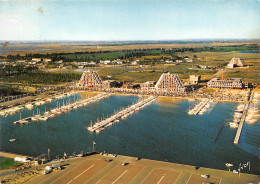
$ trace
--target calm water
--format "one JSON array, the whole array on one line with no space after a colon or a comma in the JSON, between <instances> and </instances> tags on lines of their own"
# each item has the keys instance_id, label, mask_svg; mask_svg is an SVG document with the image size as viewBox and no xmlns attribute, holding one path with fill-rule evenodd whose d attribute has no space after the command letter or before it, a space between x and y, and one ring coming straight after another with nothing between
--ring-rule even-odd
<instances>
[{"instance_id":1,"label":"calm water","mask_svg":"<svg viewBox=\"0 0 260 184\"><path fill-rule=\"evenodd\" d=\"M245 124L239 145L234 145L233 141L236 133L236 129L231 129L227 124L223 129L217 142L214 141L228 113L232 106L232 103L213 103L212 107L204 115L190 116L187 113L189 107L193 107L197 102L183 100L179 101L167 100L160 100L133 114L127 118L112 126L107 128L102 132L98 134L89 132L85 127L89 126L92 119L93 123L99 117L110 115L114 113L114 111L131 104L139 99L137 96L112 96L93 104L89 105L52 118L46 122L40 121L25 125L13 125L13 121L18 120L20 115L19 113L5 118L1 117L1 138L0 140L1 150L23 154L34 155L38 155L42 153L47 153L48 147L51 151L51 157L54 158L58 155L63 155L63 152L70 154L74 152L79 153L81 150L86 151L92 151L92 141L96 142L96 150L131 156L138 156L144 158L201 166L226 170L225 162L234 163L234 169L238 169L239 164L250 162L250 171L245 168L242 172L259 174L259 167L258 150L260 134L259 120L257 123L250 125ZM57 100L40 107L41 112L44 112L46 105L47 110L57 106ZM22 110L22 117L26 117L33 114L33 110ZM16 142L9 142L9 138L17 138ZM65 103L69 98L72 103L74 96L64 99ZM58 100L59 103L63 103L63 100ZM235 109L238 104L234 104Z\"/></svg>"},{"instance_id":2,"label":"calm water","mask_svg":"<svg viewBox=\"0 0 260 184\"><path fill-rule=\"evenodd\" d=\"M260 50L256 50L254 51L242 51L238 53L253 53L260 54Z\"/></svg>"}]
</instances>

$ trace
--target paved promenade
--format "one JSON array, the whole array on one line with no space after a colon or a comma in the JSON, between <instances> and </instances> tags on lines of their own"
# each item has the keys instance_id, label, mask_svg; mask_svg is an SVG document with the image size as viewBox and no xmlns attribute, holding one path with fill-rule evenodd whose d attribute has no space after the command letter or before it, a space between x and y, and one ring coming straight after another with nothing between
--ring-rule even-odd
<instances>
[{"instance_id":1,"label":"paved promenade","mask_svg":"<svg viewBox=\"0 0 260 184\"><path fill-rule=\"evenodd\" d=\"M164 184L168 183L177 184L200 184L204 183L225 184L235 184L256 183L260 182L258 176L254 175L241 173L240 175L227 171L205 168L200 168L196 171L193 166L158 161L148 160L146 159L136 160L136 158L124 156L118 156L114 158L100 155L95 155L86 157L72 159L69 161L63 162L66 168L60 171L55 171L47 175L40 174L37 176L30 179L27 183L30 184L47 184L51 183L58 184L67 184L80 183L91 184L95 183L102 184L128 183L135 184L143 183L144 184ZM204 178L200 176L205 174L209 174L210 178ZM121 164L127 161L129 164L124 166ZM105 159L113 159L113 161L105 161Z\"/></svg>"}]
</instances>

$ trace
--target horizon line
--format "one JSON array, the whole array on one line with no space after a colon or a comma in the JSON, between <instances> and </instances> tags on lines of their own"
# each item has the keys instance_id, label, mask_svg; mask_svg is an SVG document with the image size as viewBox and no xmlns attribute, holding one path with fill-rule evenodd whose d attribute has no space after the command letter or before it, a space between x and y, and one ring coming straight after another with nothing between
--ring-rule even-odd
<instances>
[{"instance_id":1,"label":"horizon line","mask_svg":"<svg viewBox=\"0 0 260 184\"><path fill-rule=\"evenodd\" d=\"M235 41L244 40L248 40L248 41L252 40L256 41L260 41L260 38L188 38L186 39L157 39L151 40L153 39L135 40L136 39L130 40L91 40L76 40L70 39L72 40L67 39L63 39L59 40L60 39L54 40L16 40L0 39L0 42L171 42L194 41L230 41L237 40Z\"/></svg>"}]
</instances>

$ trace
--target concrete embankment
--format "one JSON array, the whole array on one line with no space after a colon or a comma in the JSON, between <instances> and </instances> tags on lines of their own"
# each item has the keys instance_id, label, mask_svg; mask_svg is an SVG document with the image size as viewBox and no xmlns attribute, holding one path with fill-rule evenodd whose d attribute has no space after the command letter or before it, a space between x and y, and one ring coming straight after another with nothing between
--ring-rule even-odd
<instances>
[{"instance_id":1,"label":"concrete embankment","mask_svg":"<svg viewBox=\"0 0 260 184\"><path fill-rule=\"evenodd\" d=\"M0 152L0 157L14 158L17 157L30 157L27 155L23 155L12 153L1 151Z\"/></svg>"}]
</instances>

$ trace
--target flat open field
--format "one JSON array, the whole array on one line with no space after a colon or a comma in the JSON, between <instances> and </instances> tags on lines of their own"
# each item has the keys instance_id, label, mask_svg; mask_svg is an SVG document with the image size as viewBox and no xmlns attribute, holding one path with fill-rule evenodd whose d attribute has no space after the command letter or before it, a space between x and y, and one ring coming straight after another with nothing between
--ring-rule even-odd
<instances>
[{"instance_id":1,"label":"flat open field","mask_svg":"<svg viewBox=\"0 0 260 184\"><path fill-rule=\"evenodd\" d=\"M94 155L83 158L76 158L69 161L65 162L66 168L61 171L55 171L47 175L40 174L27 181L28 184L61 183L73 184L74 183L90 183L88 184L97 183L101 184L128 183L159 184L157 183L164 184L168 183L179 184L197 184L202 183L229 184L255 183L259 181L257 175L242 174L239 175L231 172L205 168L199 168L198 170L194 170L193 166L157 161L147 160L146 159L136 160L135 158L123 156L118 156L114 158L98 155ZM200 176L202 174L209 174L210 178L204 178ZM113 159L113 161L107 162L103 159ZM124 166L121 164L127 161L129 164Z\"/></svg>"},{"instance_id":2,"label":"flat open field","mask_svg":"<svg viewBox=\"0 0 260 184\"><path fill-rule=\"evenodd\" d=\"M116 51L125 50L130 49L128 50L141 49L148 49L161 48L166 49L187 47L192 48L204 47L219 46L230 46L246 44L260 44L256 39L252 41L242 42L236 42L230 43L232 42L219 43L221 42L215 43L172 43L167 44L161 43L163 44L157 43L141 43L143 42L137 43L132 42L126 43L128 42L120 43L99 43L101 42L93 43L74 43L70 42L64 43L40 43L20 44L22 43L16 44L10 44L5 48L4 52L10 52L11 50L11 54L17 54L24 55L28 53L38 53L42 54L53 53L62 53L83 52L88 51L92 52L103 51ZM10 54L10 53L4 53L0 55L6 56ZM30 47L32 49L26 49Z\"/></svg>"},{"instance_id":3,"label":"flat open field","mask_svg":"<svg viewBox=\"0 0 260 184\"><path fill-rule=\"evenodd\" d=\"M110 59L117 59L121 56L129 55L130 53L140 49L156 49L158 50L142 51L150 54L146 55L130 57L131 61L139 60L143 66L143 68L137 68L140 66L127 66L119 65L116 67L113 65L107 65L104 67L95 67L94 70L98 71L101 77L105 80L107 75L111 75L114 80L129 82L136 82L157 81L159 78L162 72L167 71L180 75L181 80L188 80L190 74L202 75L202 80L209 79L221 69L225 69L225 71L221 73L221 76L216 76L214 77L235 78L239 78L246 79L247 82L256 83L260 83L258 79L260 76L260 55L257 53L243 53L236 51L231 52L228 50L243 50L250 49L250 45L246 44L255 44L254 49L260 48L260 44L258 40L252 40L254 41L243 42L209 43L177 43L161 44L157 42L140 42L139 44L134 42L127 42L85 43L57 43L11 44L4 48L4 52L12 52L0 54L1 55L6 56L10 54L17 54L24 55L28 53L34 54L67 53L62 57L71 59L71 60L83 58L83 60L87 58L87 61L94 60L96 61ZM195 60L191 63L181 63L177 65L173 64L162 64L161 59L168 60L176 57L184 58L185 57ZM240 58L244 61L244 65L249 67L229 69L224 68L232 58ZM181 48L192 49L188 51L172 53L162 52L162 49L178 49ZM64 69L58 69L55 65L56 69L44 69L44 71L49 71L65 73L70 73L76 71L72 69L68 70ZM217 69L197 69L191 68L195 65L206 65ZM216 49L216 50L209 51L204 49L203 51L195 50L193 48L208 48L210 47ZM101 51L114 51L110 52L97 53ZM75 53L76 52L94 52L92 53ZM8 48L13 49L8 51ZM129 60L129 58L122 60Z\"/></svg>"}]
</instances>

